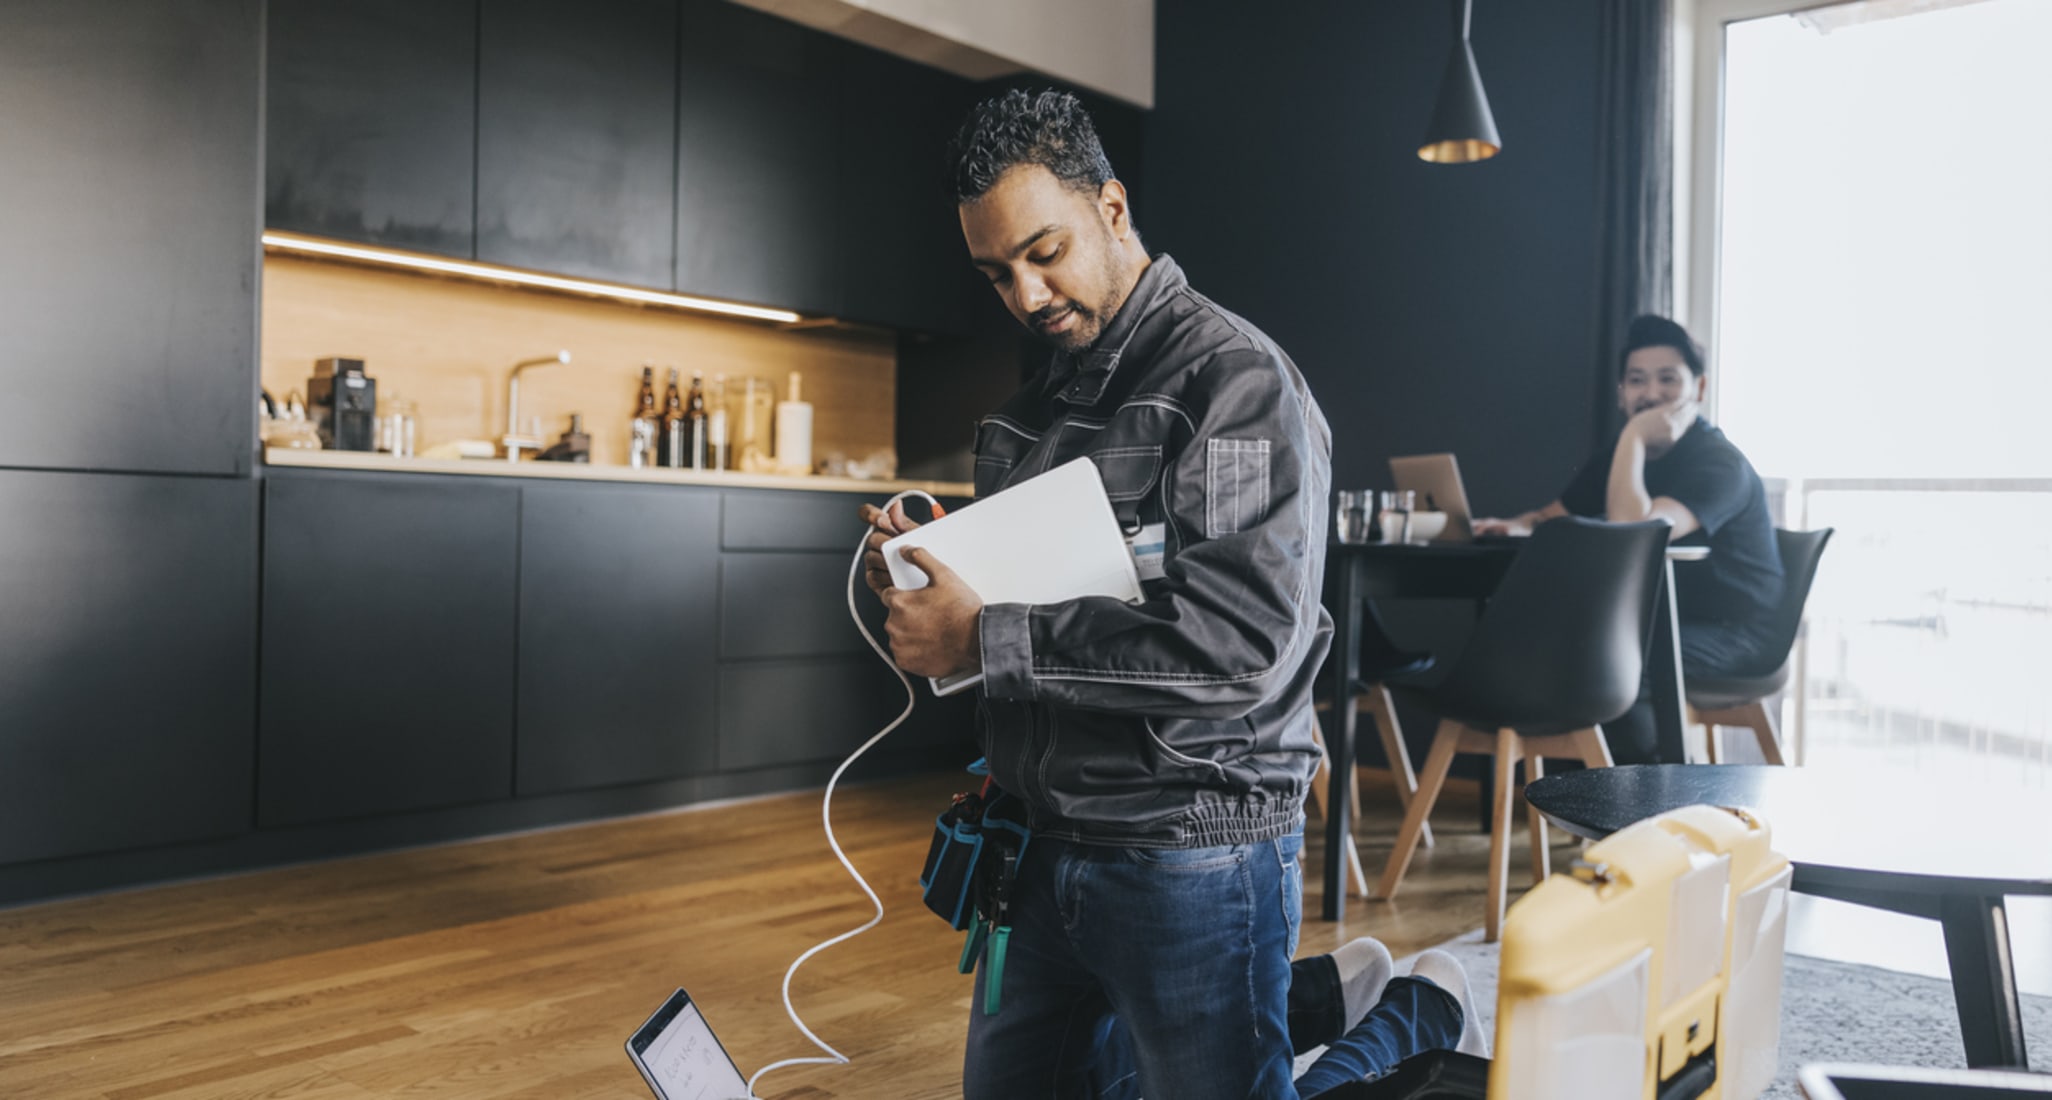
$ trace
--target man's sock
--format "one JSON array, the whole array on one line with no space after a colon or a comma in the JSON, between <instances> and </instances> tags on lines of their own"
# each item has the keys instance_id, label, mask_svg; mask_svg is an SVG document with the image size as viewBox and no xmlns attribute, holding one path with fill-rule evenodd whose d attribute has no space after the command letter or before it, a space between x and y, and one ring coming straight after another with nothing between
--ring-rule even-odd
<instances>
[{"instance_id":1,"label":"man's sock","mask_svg":"<svg viewBox=\"0 0 2052 1100\"><path fill-rule=\"evenodd\" d=\"M1371 937L1361 937L1343 945L1331 952L1341 983L1345 1022L1340 1034L1349 1033L1381 998L1386 985L1393 974L1393 963L1389 952L1383 944Z\"/></svg>"},{"instance_id":2,"label":"man's sock","mask_svg":"<svg viewBox=\"0 0 2052 1100\"><path fill-rule=\"evenodd\" d=\"M1412 976L1426 980L1455 997L1463 1014L1462 1030L1455 1048L1458 1052L1483 1057L1490 1056L1489 1039L1484 1032L1473 1002L1466 972L1454 957L1443 951L1432 949L1419 954L1413 966Z\"/></svg>"}]
</instances>

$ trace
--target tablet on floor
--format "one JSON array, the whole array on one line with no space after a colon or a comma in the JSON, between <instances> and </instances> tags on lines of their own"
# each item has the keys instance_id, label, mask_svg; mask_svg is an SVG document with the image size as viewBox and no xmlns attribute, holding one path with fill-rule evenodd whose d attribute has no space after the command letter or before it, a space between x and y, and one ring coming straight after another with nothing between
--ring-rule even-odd
<instances>
[{"instance_id":1,"label":"tablet on floor","mask_svg":"<svg viewBox=\"0 0 2052 1100\"><path fill-rule=\"evenodd\" d=\"M742 1100L748 1096L747 1083L685 990L680 988L626 1041L626 1052L659 1100Z\"/></svg>"}]
</instances>

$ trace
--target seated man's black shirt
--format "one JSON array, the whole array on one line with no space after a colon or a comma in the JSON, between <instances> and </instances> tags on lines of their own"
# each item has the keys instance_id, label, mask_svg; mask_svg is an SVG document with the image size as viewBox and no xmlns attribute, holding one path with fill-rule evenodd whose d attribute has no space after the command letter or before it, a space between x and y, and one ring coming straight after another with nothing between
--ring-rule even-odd
<instances>
[{"instance_id":1,"label":"seated man's black shirt","mask_svg":"<svg viewBox=\"0 0 2052 1100\"><path fill-rule=\"evenodd\" d=\"M1676 541L1676 545L1707 545L1712 552L1704 562L1677 563L1675 570L1678 614L1683 623L1713 622L1762 627L1772 616L1783 592L1783 569L1761 480L1749 462L1718 428L1699 418L1670 451L1645 463L1644 480L1650 498L1668 497L1686 506L1699 522L1700 530ZM1604 518L1614 443L1585 462L1559 500L1574 515Z\"/></svg>"}]
</instances>

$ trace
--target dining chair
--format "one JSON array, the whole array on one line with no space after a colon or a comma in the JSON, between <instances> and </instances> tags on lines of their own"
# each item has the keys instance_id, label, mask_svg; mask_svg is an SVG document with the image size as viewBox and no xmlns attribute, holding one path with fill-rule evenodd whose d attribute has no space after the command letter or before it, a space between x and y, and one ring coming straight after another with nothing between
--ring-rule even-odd
<instances>
[{"instance_id":1,"label":"dining chair","mask_svg":"<svg viewBox=\"0 0 2052 1100\"><path fill-rule=\"evenodd\" d=\"M1662 590L1669 525L1658 521L1616 524L1566 516L1541 524L1515 558L1445 681L1423 694L1441 718L1414 797L1381 878L1377 895L1393 900L1457 753L1479 753L1494 756L1488 904L1485 914L1485 940L1497 941L1505 908L1514 769L1524 761L1528 781L1542 777L1544 757L1568 757L1595 768L1612 762L1600 725L1624 713L1638 696L1658 596ZM1550 867L1543 818L1529 807L1534 881L1543 881Z\"/></svg>"},{"instance_id":2,"label":"dining chair","mask_svg":"<svg viewBox=\"0 0 2052 1100\"><path fill-rule=\"evenodd\" d=\"M1710 763L1721 763L1720 726L1751 729L1767 764L1785 764L1785 756L1767 700L1781 690L1789 679L1794 645L1802 627L1804 611L1822 553L1834 530L1829 528L1813 531L1776 530L1775 534L1784 572L1784 592L1775 612L1768 652L1778 655L1772 668L1733 676L1687 675L1685 686L1691 723L1704 726Z\"/></svg>"}]
</instances>

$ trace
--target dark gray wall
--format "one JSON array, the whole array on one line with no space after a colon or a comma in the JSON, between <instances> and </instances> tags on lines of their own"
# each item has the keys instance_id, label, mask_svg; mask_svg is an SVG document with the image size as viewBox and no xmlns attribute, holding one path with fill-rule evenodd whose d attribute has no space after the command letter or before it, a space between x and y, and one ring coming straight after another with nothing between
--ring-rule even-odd
<instances>
[{"instance_id":1,"label":"dark gray wall","mask_svg":"<svg viewBox=\"0 0 2052 1100\"><path fill-rule=\"evenodd\" d=\"M1269 332L1297 361L1334 426L1335 486L1386 486L1388 455L1447 450L1458 454L1477 510L1497 515L1554 498L1591 439L1590 372L1601 368L1594 331L1597 16L1588 0L1476 0L1472 41L1506 150L1490 162L1458 166L1428 165L1415 157L1451 40L1447 5L1439 0L1257 5L1238 0L1180 0L1163 6L1157 25L1157 105L1145 125L1147 182L1135 207L1148 246L1174 254L1200 290Z\"/></svg>"}]
</instances>

